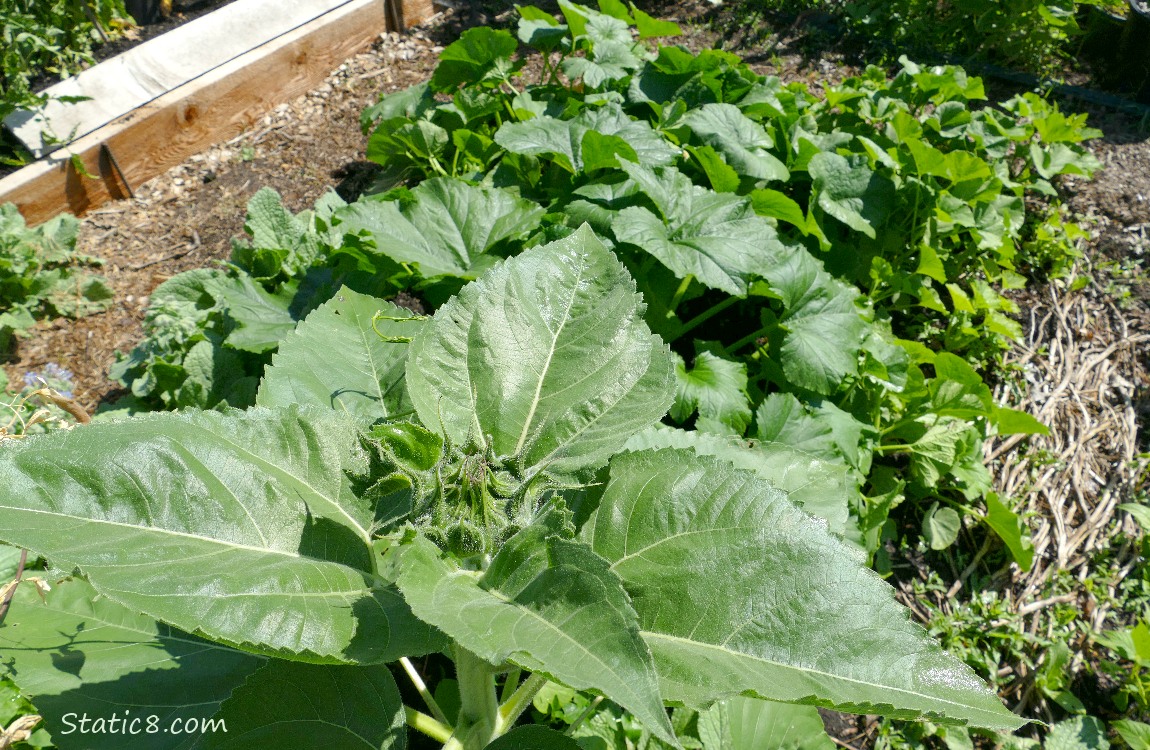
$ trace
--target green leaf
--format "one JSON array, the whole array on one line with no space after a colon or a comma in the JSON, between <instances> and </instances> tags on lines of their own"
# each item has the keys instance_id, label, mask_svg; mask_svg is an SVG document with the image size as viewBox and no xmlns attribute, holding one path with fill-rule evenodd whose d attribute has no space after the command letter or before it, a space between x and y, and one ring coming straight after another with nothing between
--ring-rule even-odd
<instances>
[{"instance_id":1,"label":"green leaf","mask_svg":"<svg viewBox=\"0 0 1150 750\"><path fill-rule=\"evenodd\" d=\"M276 750L289 747L335 750L403 750L407 746L405 713L401 696L389 669L382 665L366 667L304 664L272 660L255 673L224 702L216 718L226 723L227 732L206 733L204 750Z\"/></svg>"},{"instance_id":2,"label":"green leaf","mask_svg":"<svg viewBox=\"0 0 1150 750\"><path fill-rule=\"evenodd\" d=\"M734 697L719 702L698 716L699 736L705 750L759 750L764 747L776 750L833 750L835 746L826 733L822 719L815 707L793 705L744 697Z\"/></svg>"},{"instance_id":3,"label":"green leaf","mask_svg":"<svg viewBox=\"0 0 1150 750\"><path fill-rule=\"evenodd\" d=\"M407 344L386 342L373 330L372 321L375 313L408 320L380 320L376 326L383 335L409 338L420 329L420 321L410 319L411 313L389 302L355 292L345 287L334 298L312 312L282 343L263 379L257 398L257 404L270 407L297 404L316 405L338 409L367 422L412 410L404 385Z\"/></svg>"},{"instance_id":4,"label":"green leaf","mask_svg":"<svg viewBox=\"0 0 1150 750\"><path fill-rule=\"evenodd\" d=\"M440 61L431 79L432 87L438 91L449 91L464 86L481 82L490 73L495 70L500 60L510 58L519 46L516 38L506 31L482 26L465 30L458 40L447 46L440 55Z\"/></svg>"},{"instance_id":5,"label":"green leaf","mask_svg":"<svg viewBox=\"0 0 1150 750\"><path fill-rule=\"evenodd\" d=\"M490 250L501 243L524 237L538 227L544 212L541 207L506 190L469 185L461 180L449 178L434 178L425 181L411 191L411 201L359 201L335 213L336 228L346 234L367 236L379 252L400 263L417 264L424 279L443 275L468 278Z\"/></svg>"},{"instance_id":6,"label":"green leaf","mask_svg":"<svg viewBox=\"0 0 1150 750\"><path fill-rule=\"evenodd\" d=\"M463 572L432 543L420 536L389 551L398 584L416 615L437 627L468 651L495 665L509 661L579 690L598 690L628 710L661 737L672 742L674 736L664 711L650 652L640 636L635 614L619 580L585 544L559 538L545 521L528 527L504 544L481 579Z\"/></svg>"},{"instance_id":7,"label":"green leaf","mask_svg":"<svg viewBox=\"0 0 1150 750\"><path fill-rule=\"evenodd\" d=\"M682 34L682 30L678 24L669 21L657 20L640 9L633 3L630 4L640 39L646 39L660 37L678 36Z\"/></svg>"},{"instance_id":8,"label":"green leaf","mask_svg":"<svg viewBox=\"0 0 1150 750\"><path fill-rule=\"evenodd\" d=\"M629 207L619 212L611 225L618 242L632 244L648 252L682 278L693 274L702 284L734 295L746 295L749 281L765 276L783 249L775 231L768 222L754 215L747 200L730 194L722 194L693 185L685 175L673 169L650 170L638 165L621 164L622 168L635 179L660 210L664 219L643 207Z\"/></svg>"},{"instance_id":9,"label":"green leaf","mask_svg":"<svg viewBox=\"0 0 1150 750\"><path fill-rule=\"evenodd\" d=\"M1029 533L1021 518L1001 501L996 493L991 492L986 496L987 510L987 523L1005 543L1015 561L1024 572L1030 570L1035 553Z\"/></svg>"},{"instance_id":10,"label":"green leaf","mask_svg":"<svg viewBox=\"0 0 1150 750\"><path fill-rule=\"evenodd\" d=\"M766 397L756 412L757 437L762 441L781 444L810 455L833 462L842 461L861 475L866 473L867 462L859 447L865 433L871 430L848 413L827 402L804 406L793 394L773 393Z\"/></svg>"},{"instance_id":11,"label":"green leaf","mask_svg":"<svg viewBox=\"0 0 1150 750\"><path fill-rule=\"evenodd\" d=\"M252 245L257 248L278 248L291 249L299 238L300 230L292 213L283 208L281 196L274 190L265 186L252 196L247 205L247 216L244 229L252 238Z\"/></svg>"},{"instance_id":12,"label":"green leaf","mask_svg":"<svg viewBox=\"0 0 1150 750\"><path fill-rule=\"evenodd\" d=\"M167 730L175 719L184 722L213 716L224 699L266 660L171 628L99 595L87 582L77 579L56 583L42 602L32 584L20 586L0 633L0 642L8 671L24 693L33 697L59 750L161 750L192 747L197 735L146 734L150 714L158 717L157 726ZM94 719L136 721L139 732L80 732L76 721L85 714Z\"/></svg>"},{"instance_id":13,"label":"green leaf","mask_svg":"<svg viewBox=\"0 0 1150 750\"><path fill-rule=\"evenodd\" d=\"M1126 744L1133 750L1150 750L1150 724L1132 720L1124 719L1111 722L1110 727L1115 730Z\"/></svg>"},{"instance_id":14,"label":"green leaf","mask_svg":"<svg viewBox=\"0 0 1150 750\"><path fill-rule=\"evenodd\" d=\"M857 290L830 278L823 269L817 269L814 283L808 291L808 296L784 315L779 325L787 334L780 348L784 374L791 383L823 395L834 393L843 385L844 378L857 374L859 353L868 330L867 323L856 303Z\"/></svg>"},{"instance_id":15,"label":"green leaf","mask_svg":"<svg viewBox=\"0 0 1150 750\"><path fill-rule=\"evenodd\" d=\"M805 511L826 521L830 532L843 537L847 530L849 505L856 492L857 483L841 459L827 460L780 443L759 441L740 441L700 432L682 430L661 425L656 425L630 438L623 449L629 451L668 448L692 449L698 454L718 457L740 468L752 471L786 494L790 501Z\"/></svg>"},{"instance_id":16,"label":"green leaf","mask_svg":"<svg viewBox=\"0 0 1150 750\"><path fill-rule=\"evenodd\" d=\"M589 172L597 169L608 168L617 168L620 158L635 162L639 162L639 157L632 146L620 136L604 135L596 131L590 130L585 132L581 144L581 153L584 164L584 169Z\"/></svg>"},{"instance_id":17,"label":"green leaf","mask_svg":"<svg viewBox=\"0 0 1150 750\"><path fill-rule=\"evenodd\" d=\"M669 408L673 394L673 372L667 348L642 322L642 302L627 271L585 225L566 239L529 250L491 270L443 306L410 346L406 381L421 422L461 445L471 438L490 439L498 456L515 457L522 467L565 476L600 467L635 432L657 421Z\"/></svg>"},{"instance_id":18,"label":"green leaf","mask_svg":"<svg viewBox=\"0 0 1150 750\"><path fill-rule=\"evenodd\" d=\"M800 205L782 192L768 189L760 189L751 192L750 197L755 211L758 215L777 219L788 223L796 227L805 234L807 233L807 220Z\"/></svg>"},{"instance_id":19,"label":"green leaf","mask_svg":"<svg viewBox=\"0 0 1150 750\"><path fill-rule=\"evenodd\" d=\"M294 285L286 285L274 294L268 292L248 275L244 274L234 278L219 281L214 290L236 327L227 337L226 344L231 348L257 353L267 352L276 348L281 340L295 328L296 322L289 309L295 294Z\"/></svg>"},{"instance_id":20,"label":"green leaf","mask_svg":"<svg viewBox=\"0 0 1150 750\"><path fill-rule=\"evenodd\" d=\"M964 444L971 436L979 437L977 429L972 423L951 416L940 416L930 413L919 419L907 430L915 436L909 445L912 476L926 487L937 487L940 481L958 462L963 452Z\"/></svg>"},{"instance_id":21,"label":"green leaf","mask_svg":"<svg viewBox=\"0 0 1150 750\"><path fill-rule=\"evenodd\" d=\"M670 414L678 422L684 422L698 411L696 429L705 432L741 436L751 422L752 413L746 391L748 382L745 364L724 359L710 352L701 351L696 356L689 371L683 360L676 355L676 396Z\"/></svg>"},{"instance_id":22,"label":"green leaf","mask_svg":"<svg viewBox=\"0 0 1150 750\"><path fill-rule=\"evenodd\" d=\"M786 500L784 495L753 474L717 460L680 451L664 450L616 456L599 508L583 527L582 536L622 579L637 612L644 637L654 655L665 699L696 707L740 694L787 702L830 706L857 713L944 718L992 728L1015 729L1023 724L968 667L942 650L894 601L892 589L860 562L854 553Z\"/></svg>"},{"instance_id":23,"label":"green leaf","mask_svg":"<svg viewBox=\"0 0 1150 750\"><path fill-rule=\"evenodd\" d=\"M639 163L649 166L669 165L678 157L679 152L673 147L646 122L634 120L626 115L617 103L585 110L572 119L565 120L549 116L538 116L525 122L507 122L495 133L495 141L509 151L523 155L545 156L554 160L568 171L575 173L591 168L584 165L583 144L588 131L594 131L604 136L616 136L626 142L634 151Z\"/></svg>"},{"instance_id":24,"label":"green leaf","mask_svg":"<svg viewBox=\"0 0 1150 750\"><path fill-rule=\"evenodd\" d=\"M885 219L894 204L894 187L888 178L872 171L856 158L853 162L835 153L821 152L812 157L808 166L817 196L817 203L820 208L849 227L873 239L876 237L876 229Z\"/></svg>"},{"instance_id":25,"label":"green leaf","mask_svg":"<svg viewBox=\"0 0 1150 750\"><path fill-rule=\"evenodd\" d=\"M581 750L581 746L574 740L559 732L537 725L528 725L518 727L487 745L487 750Z\"/></svg>"},{"instance_id":26,"label":"green leaf","mask_svg":"<svg viewBox=\"0 0 1150 750\"><path fill-rule=\"evenodd\" d=\"M1117 505L1118 509L1123 510L1130 514L1144 531L1150 531L1150 508L1144 505L1133 503L1124 503ZM4 578L0 575L0 579Z\"/></svg>"},{"instance_id":27,"label":"green leaf","mask_svg":"<svg viewBox=\"0 0 1150 750\"><path fill-rule=\"evenodd\" d=\"M1106 736L1105 726L1101 720L1092 716L1076 716L1053 725L1047 735L1043 750L1109 750L1110 744Z\"/></svg>"},{"instance_id":28,"label":"green leaf","mask_svg":"<svg viewBox=\"0 0 1150 750\"><path fill-rule=\"evenodd\" d=\"M686 150L696 159L716 192L736 192L740 186L739 174L725 162L719 153L712 147L708 145L702 146L687 146Z\"/></svg>"},{"instance_id":29,"label":"green leaf","mask_svg":"<svg viewBox=\"0 0 1150 750\"><path fill-rule=\"evenodd\" d=\"M561 66L565 75L573 81L581 79L587 88L594 90L599 88L605 83L622 79L641 66L641 61L632 50L630 44L604 41L596 42L593 56L584 57L572 56L564 59Z\"/></svg>"},{"instance_id":30,"label":"green leaf","mask_svg":"<svg viewBox=\"0 0 1150 750\"><path fill-rule=\"evenodd\" d=\"M957 511L947 506L940 507L936 501L927 512L923 519L923 533L931 549L938 550L946 549L956 541L962 526L961 518Z\"/></svg>"},{"instance_id":31,"label":"green leaf","mask_svg":"<svg viewBox=\"0 0 1150 750\"><path fill-rule=\"evenodd\" d=\"M245 412L158 414L99 424L21 441L0 454L0 539L36 551L63 569L81 568L98 591L119 603L180 628L261 653L320 663L375 663L436 650L443 642L412 616L398 593L373 575L372 531L378 509L353 491L353 482L362 481L369 465L355 422L329 409L256 409Z\"/></svg>"},{"instance_id":32,"label":"green leaf","mask_svg":"<svg viewBox=\"0 0 1150 750\"><path fill-rule=\"evenodd\" d=\"M6 545L0 544L0 586L4 585L15 578L21 556L21 549Z\"/></svg>"},{"instance_id":33,"label":"green leaf","mask_svg":"<svg viewBox=\"0 0 1150 750\"><path fill-rule=\"evenodd\" d=\"M740 174L759 180L788 180L789 174L785 164L768 151L774 145L766 130L760 125L746 116L734 104L706 104L699 108L690 110L682 120L704 144L712 146Z\"/></svg>"},{"instance_id":34,"label":"green leaf","mask_svg":"<svg viewBox=\"0 0 1150 750\"><path fill-rule=\"evenodd\" d=\"M991 419L999 435L1024 434L1035 434L1046 435L1050 434L1049 427L1031 415L1025 412L1005 407L992 406Z\"/></svg>"}]
</instances>

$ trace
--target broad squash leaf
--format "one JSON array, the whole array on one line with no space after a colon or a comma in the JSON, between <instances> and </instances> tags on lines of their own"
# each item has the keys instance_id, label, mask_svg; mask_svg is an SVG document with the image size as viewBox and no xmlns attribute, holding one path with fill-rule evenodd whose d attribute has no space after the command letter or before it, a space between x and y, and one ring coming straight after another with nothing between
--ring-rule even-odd
<instances>
[{"instance_id":1,"label":"broad squash leaf","mask_svg":"<svg viewBox=\"0 0 1150 750\"><path fill-rule=\"evenodd\" d=\"M612 229L618 241L639 247L652 255L682 278L693 274L702 284L735 295L746 295L750 280L767 276L773 263L784 250L773 227L765 220L755 215L747 199L727 193L719 193L693 185L688 177L673 169L650 170L640 165L620 164L660 210L662 217L643 207L628 207L618 213L612 224Z\"/></svg>"},{"instance_id":2,"label":"broad squash leaf","mask_svg":"<svg viewBox=\"0 0 1150 750\"><path fill-rule=\"evenodd\" d=\"M360 201L337 211L334 217L336 228L346 234L363 234L374 244L377 251L400 263L416 264L424 278L443 276L474 277L485 253L500 243L524 237L538 227L544 211L541 207L506 190L474 186L453 178L434 178L425 181L410 192L410 201Z\"/></svg>"},{"instance_id":3,"label":"broad squash leaf","mask_svg":"<svg viewBox=\"0 0 1150 750\"><path fill-rule=\"evenodd\" d=\"M681 424L698 411L696 429L705 432L741 436L751 422L752 412L746 391L748 383L745 363L730 361L708 351L701 351L696 356L689 370L684 361L676 355L676 398L671 410L671 417Z\"/></svg>"},{"instance_id":4,"label":"broad squash leaf","mask_svg":"<svg viewBox=\"0 0 1150 750\"><path fill-rule=\"evenodd\" d=\"M894 186L889 179L871 170L857 159L852 161L835 153L821 152L811 158L808 168L812 178L817 198L817 205L827 213L850 227L873 239L877 228L885 219L894 204Z\"/></svg>"},{"instance_id":5,"label":"broad squash leaf","mask_svg":"<svg viewBox=\"0 0 1150 750\"><path fill-rule=\"evenodd\" d=\"M409 338L419 330L421 320L411 318L411 313L391 303L343 288L334 298L310 314L282 343L260 386L256 403L262 406L317 405L339 409L367 422L412 410L404 384L407 347L404 343L383 341L373 328L372 321L376 313L407 320L380 320L375 326L384 335Z\"/></svg>"},{"instance_id":6,"label":"broad squash leaf","mask_svg":"<svg viewBox=\"0 0 1150 750\"><path fill-rule=\"evenodd\" d=\"M789 177L789 172L784 163L768 151L774 145L769 135L762 126L746 116L734 104L721 104L715 103L691 110L683 117L683 123L689 127L703 144L711 146L723 156L724 160L740 174L757 180L786 181Z\"/></svg>"},{"instance_id":7,"label":"broad squash leaf","mask_svg":"<svg viewBox=\"0 0 1150 750\"><path fill-rule=\"evenodd\" d=\"M479 83L499 65L500 61L509 59L515 52L518 46L516 38L506 31L483 27L465 30L458 40L447 46L440 55L440 61L431 79L431 86L438 91L452 91L461 85Z\"/></svg>"}]
</instances>

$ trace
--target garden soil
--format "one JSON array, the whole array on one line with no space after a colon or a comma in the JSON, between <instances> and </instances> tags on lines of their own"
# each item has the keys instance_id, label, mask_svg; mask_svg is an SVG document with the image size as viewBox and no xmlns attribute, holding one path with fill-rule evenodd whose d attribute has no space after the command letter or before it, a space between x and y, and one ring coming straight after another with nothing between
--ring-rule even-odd
<instances>
[{"instance_id":1,"label":"garden soil","mask_svg":"<svg viewBox=\"0 0 1150 750\"><path fill-rule=\"evenodd\" d=\"M1086 247L1082 270L1092 280L1082 289L1070 291L1062 281L1037 286L1020 298L1027 337L1011 355L1019 365L1024 387L1001 384L998 396L1051 421L1057 436L989 445L1000 489L1012 491L1037 514L1032 527L1044 559L1072 565L1108 539L1103 527L1114 517L1114 504L1127 501L1141 474L1138 456L1150 447L1139 426L1146 424L1150 373L1150 285L1143 270L1150 254L1150 135L1145 121L1095 107L1088 112L1091 124L1104 132L1091 146L1104 168L1093 181L1069 180L1063 186L1069 208L1084 218L1095 236ZM371 49L345 62L316 90L267 114L252 131L200 154L139 188L136 198L106 205L83 218L79 250L102 258L115 299L109 311L76 321L41 322L18 346L5 367L14 383L54 362L74 372L77 398L90 410L122 393L106 376L110 365L139 341L149 296L157 285L181 271L213 265L229 258L232 238L242 235L246 202L262 186L276 189L292 212L307 209L328 189L352 193L369 172L358 114L384 91L395 91L429 78L441 50L464 26L508 20L510 12L473 5L459 15L445 11L435 25L406 34L384 34ZM726 40L761 72L808 83L815 89L858 72L842 56L826 52L814 57L793 42L794 27L776 35L750 30L716 33L703 24L687 23L686 45L698 49ZM1061 474L1051 473L1043 487L1008 485L1028 479L1021 456L1035 447L1062 455ZM873 721L827 714L837 742L844 747L870 747ZM690 22L714 13L711 5L687 2L657 10L660 16ZM1019 596L1042 587L1039 573L1006 572ZM1019 602L1020 611L1035 612L1050 602ZM1011 698L1011 708L1026 708L1026 694ZM1080 101L1061 101L1064 110L1083 111ZM908 597L902 597L922 619L927 614ZM945 609L954 589L935 602Z\"/></svg>"}]
</instances>

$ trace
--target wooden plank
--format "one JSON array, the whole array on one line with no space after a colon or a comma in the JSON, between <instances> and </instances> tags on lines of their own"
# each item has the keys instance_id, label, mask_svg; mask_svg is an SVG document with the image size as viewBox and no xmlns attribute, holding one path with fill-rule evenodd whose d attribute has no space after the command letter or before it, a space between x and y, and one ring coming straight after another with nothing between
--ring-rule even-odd
<instances>
[{"instance_id":1,"label":"wooden plank","mask_svg":"<svg viewBox=\"0 0 1150 750\"><path fill-rule=\"evenodd\" d=\"M3 123L37 158L55 150L59 145L44 141L45 132L60 137L79 138L180 86L349 2L345 0L238 0L214 12L204 15L55 85L44 91L51 99L41 112L20 111L9 116ZM69 104L60 101L60 97L89 97L85 100Z\"/></svg>"},{"instance_id":2,"label":"wooden plank","mask_svg":"<svg viewBox=\"0 0 1150 750\"><path fill-rule=\"evenodd\" d=\"M381 0L353 0L319 18L228 63L74 142L67 150L78 156L94 179L78 174L66 156L48 156L0 181L0 203L14 202L30 224L38 224L65 210L77 214L111 200L124 197L135 187L195 154L253 127L267 111L314 88L339 64L376 39L387 23L387 18L397 15L407 24L418 22L409 7L386 6Z\"/></svg>"}]
</instances>

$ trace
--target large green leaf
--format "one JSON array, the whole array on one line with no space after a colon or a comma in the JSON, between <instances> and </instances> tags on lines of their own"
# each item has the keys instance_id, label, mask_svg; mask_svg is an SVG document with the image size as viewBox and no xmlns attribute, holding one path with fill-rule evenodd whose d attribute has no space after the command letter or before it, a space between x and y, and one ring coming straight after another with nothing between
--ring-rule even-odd
<instances>
[{"instance_id":1,"label":"large green leaf","mask_svg":"<svg viewBox=\"0 0 1150 750\"><path fill-rule=\"evenodd\" d=\"M869 169L864 156L850 159L831 152L821 152L812 157L808 166L814 185L818 206L838 220L873 239L876 235L876 229L885 219L894 205L894 185L889 179Z\"/></svg>"},{"instance_id":2,"label":"large green leaf","mask_svg":"<svg viewBox=\"0 0 1150 750\"><path fill-rule=\"evenodd\" d=\"M748 382L745 364L725 359L708 351L701 351L696 356L689 370L684 361L676 355L676 398L670 414L677 422L684 422L697 411L696 429L705 432L741 436L751 422L752 412L746 391Z\"/></svg>"},{"instance_id":3,"label":"large green leaf","mask_svg":"<svg viewBox=\"0 0 1150 750\"><path fill-rule=\"evenodd\" d=\"M693 185L688 177L673 169L650 170L638 165L621 165L658 207L662 218L644 207L630 207L619 212L611 225L618 242L631 244L648 252L682 278L693 274L702 284L736 295L745 295L751 279L765 277L783 249L774 228L765 220L757 216L746 199L727 193L719 193Z\"/></svg>"},{"instance_id":4,"label":"large green leaf","mask_svg":"<svg viewBox=\"0 0 1150 750\"><path fill-rule=\"evenodd\" d=\"M8 674L35 703L60 750L165 750L192 747L199 735L148 733L148 716L156 716L156 726L166 731L176 719L181 723L213 716L220 705L266 659L222 646L168 627L102 596L83 580L57 582L42 602L32 584L20 587L0 633L0 644ZM78 722L85 714L93 721L102 718L105 729L113 718L133 732L82 732Z\"/></svg>"},{"instance_id":5,"label":"large green leaf","mask_svg":"<svg viewBox=\"0 0 1150 750\"><path fill-rule=\"evenodd\" d=\"M857 373L859 353L868 332L868 322L863 312L856 304L857 291L831 278L819 268L814 282L803 302L786 312L779 325L787 333L780 348L783 371L790 382L817 393L827 395L837 392L846 377Z\"/></svg>"},{"instance_id":6,"label":"large green leaf","mask_svg":"<svg viewBox=\"0 0 1150 750\"><path fill-rule=\"evenodd\" d=\"M790 174L784 163L768 151L774 145L769 135L763 127L745 115L734 104L706 104L701 107L691 110L683 117L683 121L703 143L716 149L739 174L759 180L787 180Z\"/></svg>"},{"instance_id":7,"label":"large green leaf","mask_svg":"<svg viewBox=\"0 0 1150 750\"><path fill-rule=\"evenodd\" d=\"M763 440L747 441L656 425L633 436L623 448L630 451L670 448L692 449L698 454L718 457L738 467L754 472L787 495L788 499L809 513L826 521L830 532L840 536L846 536L850 503L857 490L857 479L848 467L836 456L828 460L783 443Z\"/></svg>"},{"instance_id":8,"label":"large green leaf","mask_svg":"<svg viewBox=\"0 0 1150 750\"><path fill-rule=\"evenodd\" d=\"M289 309L296 291L294 285L286 285L275 293L267 292L261 285L245 274L237 277L217 280L213 289L226 310L228 315L235 323L235 329L227 336L226 343L231 348L258 353L273 350L284 337L295 328L296 321Z\"/></svg>"},{"instance_id":9,"label":"large green leaf","mask_svg":"<svg viewBox=\"0 0 1150 750\"><path fill-rule=\"evenodd\" d=\"M508 122L495 133L495 141L512 153L550 157L572 172L581 172L584 168L583 143L587 132L594 131L602 135L619 137L633 148L641 164L651 167L671 164L680 153L646 122L629 118L619 105L613 103L596 108L589 108L568 120L547 116L539 116L525 122Z\"/></svg>"},{"instance_id":10,"label":"large green leaf","mask_svg":"<svg viewBox=\"0 0 1150 750\"><path fill-rule=\"evenodd\" d=\"M425 279L443 275L467 277L490 249L502 242L523 237L537 227L544 212L542 208L506 190L475 186L450 178L435 178L423 182L411 192L409 201L359 201L337 211L334 216L337 230L347 234L364 235L383 254L400 263L417 264Z\"/></svg>"},{"instance_id":11,"label":"large green leaf","mask_svg":"<svg viewBox=\"0 0 1150 750\"><path fill-rule=\"evenodd\" d=\"M226 731L206 733L204 750L280 750L284 748L323 748L327 750L403 750L407 745L403 702L392 675L386 666L313 665L272 660L256 672L223 703L217 719L225 723Z\"/></svg>"},{"instance_id":12,"label":"large green leaf","mask_svg":"<svg viewBox=\"0 0 1150 750\"><path fill-rule=\"evenodd\" d=\"M535 466L561 476L599 467L635 432L657 421L669 408L673 394L673 374L668 349L642 322L643 304L627 271L586 226L563 240L526 251L484 275L443 306L410 345L406 382L421 421L461 445L469 438L491 441L498 456L514 457L526 471Z\"/></svg>"},{"instance_id":13,"label":"large green leaf","mask_svg":"<svg viewBox=\"0 0 1150 750\"><path fill-rule=\"evenodd\" d=\"M610 571L606 562L583 544L553 536L546 520L524 529L503 546L482 578L468 573L427 540L419 536L389 551L396 581L413 610L421 619L434 624L462 647L495 665L510 661L576 689L596 689L624 707L666 740L674 736L664 711L651 654L639 633L635 613L617 576Z\"/></svg>"},{"instance_id":14,"label":"large green leaf","mask_svg":"<svg viewBox=\"0 0 1150 750\"><path fill-rule=\"evenodd\" d=\"M63 569L82 568L98 591L131 608L186 630L251 650L305 661L373 663L437 649L442 641L411 615L399 594L374 575L370 533L377 514L386 515L391 509L376 509L353 491L369 466L355 422L332 410L311 408L220 413L155 414L21 441L0 453L0 540L31 549Z\"/></svg>"},{"instance_id":15,"label":"large green leaf","mask_svg":"<svg viewBox=\"0 0 1150 750\"><path fill-rule=\"evenodd\" d=\"M405 320L381 320L375 325L385 336L410 337L420 328L420 320L410 320L411 313L389 302L343 288L334 298L310 314L282 343L260 386L256 404L269 407L305 404L336 408L368 422L411 410L404 383L407 344L383 341L373 328L372 321L378 311L391 318L409 318Z\"/></svg>"},{"instance_id":16,"label":"large green leaf","mask_svg":"<svg viewBox=\"0 0 1150 750\"><path fill-rule=\"evenodd\" d=\"M453 90L459 86L477 83L496 70L502 60L506 60L515 53L518 43L513 35L503 30L496 30L486 26L465 30L458 40L447 46L440 55L440 61L431 79L432 87L439 91Z\"/></svg>"},{"instance_id":17,"label":"large green leaf","mask_svg":"<svg viewBox=\"0 0 1150 750\"><path fill-rule=\"evenodd\" d=\"M657 664L664 698L694 706L741 694L786 702L834 706L848 711L910 717L921 715L968 722L982 727L1015 729L1025 723L1003 707L994 693L963 663L946 653L895 603L892 590L845 546L787 501L782 493L751 473L712 458L675 450L622 454L612 461L609 482L597 511L584 526L582 535L624 581Z\"/></svg>"},{"instance_id":18,"label":"large green leaf","mask_svg":"<svg viewBox=\"0 0 1150 750\"><path fill-rule=\"evenodd\" d=\"M822 719L815 707L794 705L743 697L734 697L723 700L698 716L699 736L705 750L758 750L763 747L775 750L833 750L836 746L827 735Z\"/></svg>"}]
</instances>

